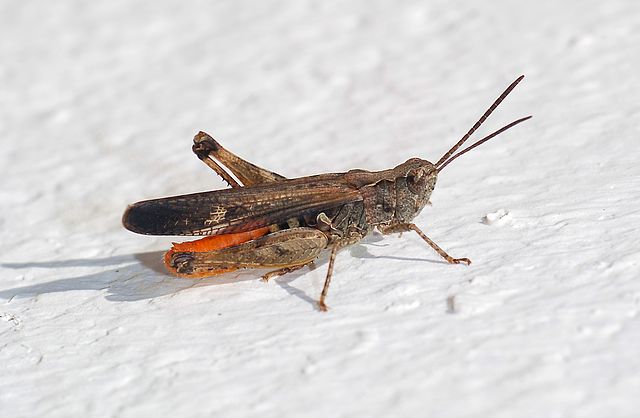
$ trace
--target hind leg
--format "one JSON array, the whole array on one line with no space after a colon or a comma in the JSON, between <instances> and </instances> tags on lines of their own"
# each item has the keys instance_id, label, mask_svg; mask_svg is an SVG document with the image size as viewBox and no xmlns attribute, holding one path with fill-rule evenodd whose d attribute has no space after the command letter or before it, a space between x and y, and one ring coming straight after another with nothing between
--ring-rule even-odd
<instances>
[{"instance_id":1,"label":"hind leg","mask_svg":"<svg viewBox=\"0 0 640 418\"><path fill-rule=\"evenodd\" d=\"M218 142L209 135L203 132L199 132L194 138L193 152L208 166L212 169L232 187L236 188L280 181L285 180L285 177L260 167L241 158L222 147Z\"/></svg>"},{"instance_id":2,"label":"hind leg","mask_svg":"<svg viewBox=\"0 0 640 418\"><path fill-rule=\"evenodd\" d=\"M308 263L297 265L282 268L277 270L271 271L263 275L261 279L262 281L267 282L272 278L284 275L288 273L296 271L304 267L313 263L313 261Z\"/></svg>"},{"instance_id":3,"label":"hind leg","mask_svg":"<svg viewBox=\"0 0 640 418\"><path fill-rule=\"evenodd\" d=\"M327 236L317 229L301 227L274 232L236 245L209 251L202 251L198 249L172 250L165 258L167 268L174 274L184 277L204 277L208 275L214 275L223 270L233 270L241 268L261 268L268 267L275 268L279 271L286 269L296 269L313 262L327 245Z\"/></svg>"}]
</instances>

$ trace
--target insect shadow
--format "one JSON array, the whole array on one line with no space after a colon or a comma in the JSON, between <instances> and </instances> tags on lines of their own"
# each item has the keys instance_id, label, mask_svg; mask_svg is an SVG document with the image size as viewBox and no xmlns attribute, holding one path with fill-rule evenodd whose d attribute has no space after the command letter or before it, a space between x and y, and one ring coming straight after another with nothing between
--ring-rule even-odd
<instances>
[{"instance_id":1,"label":"insect shadow","mask_svg":"<svg viewBox=\"0 0 640 418\"><path fill-rule=\"evenodd\" d=\"M2 267L14 269L33 269L41 268L45 269L95 267L113 267L96 273L71 277L25 286L0 291L0 298L10 300L16 297L31 297L42 294L83 290L102 290L107 292L105 299L112 301L135 301L176 294L184 290L196 287L225 284L248 280L254 280L256 276L242 272L226 274L215 278L194 280L177 278L167 274L163 267L162 258L164 252L158 251L92 259L74 259L54 261L15 263L2 263Z\"/></svg>"},{"instance_id":2,"label":"insect shadow","mask_svg":"<svg viewBox=\"0 0 640 418\"><path fill-rule=\"evenodd\" d=\"M50 269L96 267L102 267L101 272L71 277L25 286L0 291L0 298L10 300L17 297L31 297L42 294L83 290L107 290L106 299L116 301L133 301L161 296L178 292L192 283L171 282L170 277L161 271L161 252L144 253L89 259L74 259L51 261L16 263L3 262L1 267L15 269Z\"/></svg>"},{"instance_id":3,"label":"insect shadow","mask_svg":"<svg viewBox=\"0 0 640 418\"><path fill-rule=\"evenodd\" d=\"M16 263L6 262L1 264L2 267L12 269L50 269L94 267L108 268L96 273L64 278L42 283L8 289L0 291L0 299L12 300L14 298L32 297L42 294L87 290L106 291L106 299L112 301L136 301L177 294L185 290L193 288L229 284L257 279L268 270L243 270L203 279L191 279L177 278L167 274L162 261L164 251L149 252L89 259L83 258L63 260ZM378 243L383 239L374 235L364 240L363 244L355 245L348 250L353 258L379 258L397 260L409 260L436 263L442 263L433 259L411 258L371 254L368 250L368 246L379 247L388 245ZM309 273L309 269L305 268L297 272L293 272L285 276L271 280L289 294L298 298L316 307L316 300L300 289L291 284L300 277ZM311 270L328 264L328 254L324 254L314 262Z\"/></svg>"},{"instance_id":4,"label":"insect shadow","mask_svg":"<svg viewBox=\"0 0 640 418\"><path fill-rule=\"evenodd\" d=\"M262 273L255 270L238 271L210 278L198 279L177 278L167 274L162 262L163 251L158 251L92 259L75 259L52 261L16 263L2 263L1 267L13 269L48 269L94 267L114 267L97 273L65 278L32 285L17 287L0 291L0 299L10 299L32 297L43 294L84 290L107 291L106 299L112 301L126 301L130 302L166 296L171 296L192 288L227 284L258 279ZM316 306L315 300L301 290L294 287L291 283L306 272L300 271L283 278L272 280L288 293ZM316 266L328 263L328 256L317 259Z\"/></svg>"}]
</instances>

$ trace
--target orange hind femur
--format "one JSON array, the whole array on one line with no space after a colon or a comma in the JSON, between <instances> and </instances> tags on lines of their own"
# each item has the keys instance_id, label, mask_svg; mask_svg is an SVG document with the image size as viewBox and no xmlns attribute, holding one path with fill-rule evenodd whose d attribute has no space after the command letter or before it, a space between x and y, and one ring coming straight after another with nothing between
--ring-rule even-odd
<instances>
[{"instance_id":1,"label":"orange hind femur","mask_svg":"<svg viewBox=\"0 0 640 418\"><path fill-rule=\"evenodd\" d=\"M270 231L269 227L265 227L254 230L245 232L220 235L208 236L197 240L180 243L173 243L172 247L164 256L164 262L167 270L175 276L187 278L200 278L212 276L236 270L238 268L215 269L207 271L187 274L183 273L178 273L171 263L172 256L176 253L181 252L209 252L238 245L265 235Z\"/></svg>"}]
</instances>

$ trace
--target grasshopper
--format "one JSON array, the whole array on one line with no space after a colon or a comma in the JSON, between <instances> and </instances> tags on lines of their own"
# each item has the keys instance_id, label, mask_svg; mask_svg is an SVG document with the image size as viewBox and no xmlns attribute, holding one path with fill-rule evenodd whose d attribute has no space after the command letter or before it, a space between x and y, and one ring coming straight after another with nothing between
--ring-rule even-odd
<instances>
[{"instance_id":1,"label":"grasshopper","mask_svg":"<svg viewBox=\"0 0 640 418\"><path fill-rule=\"evenodd\" d=\"M200 131L194 138L193 152L232 188L142 201L129 206L123 216L123 227L136 233L153 235L206 236L198 240L174 245L164 256L166 268L176 276L192 278L211 276L242 268L274 268L262 277L265 281L312 264L325 248L330 250L327 274L318 303L320 311L327 311L326 299L336 256L340 249L358 242L375 229L384 234L414 231L445 260L452 264L471 264L469 258L453 258L422 232L412 221L428 203L440 172L455 159L510 128L530 118L526 117L514 121L460 151L461 147L524 77L520 76L508 87L464 136L435 163L417 158L412 158L392 169L374 172L356 169L341 173L330 173L290 179L244 160L224 148L208 134Z\"/></svg>"}]
</instances>

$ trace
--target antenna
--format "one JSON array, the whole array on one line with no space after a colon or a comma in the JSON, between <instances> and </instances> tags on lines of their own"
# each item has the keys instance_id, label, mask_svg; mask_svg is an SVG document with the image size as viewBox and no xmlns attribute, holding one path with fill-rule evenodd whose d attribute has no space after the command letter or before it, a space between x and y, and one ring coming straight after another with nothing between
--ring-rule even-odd
<instances>
[{"instance_id":1,"label":"antenna","mask_svg":"<svg viewBox=\"0 0 640 418\"><path fill-rule=\"evenodd\" d=\"M485 112L481 117L465 135L446 153L441 157L435 165L439 170L441 169L440 165L445 163L469 138L484 122L499 105L524 77L524 75L522 75L513 82L507 88L494 102ZM506 127L496 132L494 136L508 128ZM506 125L510 127L514 125ZM476 146L481 144L473 144ZM469 151L467 149L463 152ZM519 120L518 123L523 120Z\"/></svg>"},{"instance_id":2,"label":"antenna","mask_svg":"<svg viewBox=\"0 0 640 418\"><path fill-rule=\"evenodd\" d=\"M531 118L533 116L528 116L519 119L508 124L498 130L476 142L472 145L457 153L452 156L438 167L437 166L437 171L439 172L452 161L460 156L484 143L503 132L518 124Z\"/></svg>"}]
</instances>

